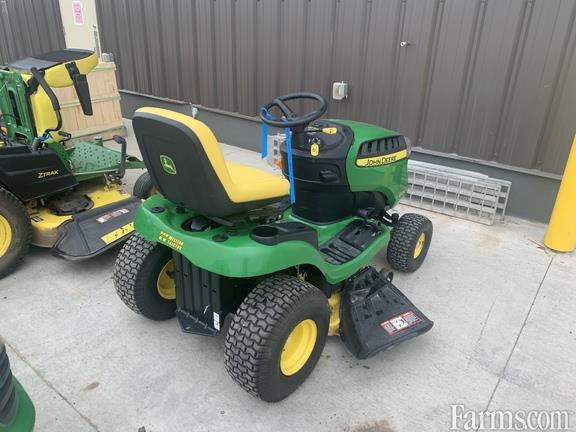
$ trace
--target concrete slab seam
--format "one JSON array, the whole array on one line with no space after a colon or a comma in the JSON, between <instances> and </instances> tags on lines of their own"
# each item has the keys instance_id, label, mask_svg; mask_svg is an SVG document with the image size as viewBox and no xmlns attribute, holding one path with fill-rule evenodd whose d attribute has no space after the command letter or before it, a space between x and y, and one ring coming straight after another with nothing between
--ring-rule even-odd
<instances>
[{"instance_id":1,"label":"concrete slab seam","mask_svg":"<svg viewBox=\"0 0 576 432\"><path fill-rule=\"evenodd\" d=\"M555 254L550 260L550 261L539 284L538 288L531 303L530 307L523 321L520 329L515 339L514 343L500 374L499 375L497 382L491 394L484 411L488 411L492 402L496 392L501 382L505 375L507 369L517 345L525 327L530 316L536 301L540 293L542 287L556 256ZM478 429L475 430L478 432Z\"/></svg>"}]
</instances>

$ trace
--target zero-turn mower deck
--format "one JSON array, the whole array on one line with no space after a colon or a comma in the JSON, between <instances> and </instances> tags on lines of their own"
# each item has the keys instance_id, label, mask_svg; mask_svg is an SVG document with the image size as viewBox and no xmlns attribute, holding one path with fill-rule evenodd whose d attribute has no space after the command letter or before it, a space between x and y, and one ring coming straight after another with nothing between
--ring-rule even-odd
<instances>
[{"instance_id":1,"label":"zero-turn mower deck","mask_svg":"<svg viewBox=\"0 0 576 432\"><path fill-rule=\"evenodd\" d=\"M28 208L32 227L32 244L37 246L51 248L55 254L71 260L86 259L99 254L111 248L126 238L133 230L133 220L141 202L138 198L126 193L115 187L108 187L98 184L84 183L74 192L67 193L62 197L56 197L46 202L45 206Z\"/></svg>"}]
</instances>

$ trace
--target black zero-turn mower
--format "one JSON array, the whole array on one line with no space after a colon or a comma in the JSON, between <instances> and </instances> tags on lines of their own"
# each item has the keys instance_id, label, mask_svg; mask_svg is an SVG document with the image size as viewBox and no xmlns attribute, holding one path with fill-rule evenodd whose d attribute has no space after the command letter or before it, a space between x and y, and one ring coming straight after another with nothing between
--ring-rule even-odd
<instances>
[{"instance_id":1,"label":"black zero-turn mower","mask_svg":"<svg viewBox=\"0 0 576 432\"><path fill-rule=\"evenodd\" d=\"M94 52L82 50L67 49L18 60L0 69L0 115L2 126L0 130L0 279L10 273L24 257L30 244L51 248L56 254L69 259L82 259L94 256L125 240L133 230L133 218L142 198L147 197L150 192L149 177L145 172L135 185L136 197L121 190L121 180L127 169L143 169L145 164L135 157L126 154L126 140L116 135L113 140L122 146L120 151L105 147L101 139L96 138L93 142L80 141L72 145L65 145L72 136L62 130L62 121L59 101L52 88L74 86L84 115L92 115L92 106L86 74L98 64L98 58Z\"/></svg>"},{"instance_id":2,"label":"black zero-turn mower","mask_svg":"<svg viewBox=\"0 0 576 432\"><path fill-rule=\"evenodd\" d=\"M407 158L411 149L407 137L375 125L343 120L319 120L328 107L323 97L312 93L297 93L278 97L263 108L260 115L265 125L287 128L287 141L281 147L283 175L290 180L224 159L214 134L204 123L182 114L158 108L140 108L133 117L133 127L145 163L158 193L144 201L135 218L136 233L123 246L115 264L114 281L118 295L130 309L153 320L165 320L176 316L183 332L215 337L226 327L225 366L232 378L244 389L266 401L278 401L288 396L308 377L320 357L328 335L339 335L355 357L364 358L429 330L434 324L393 285L391 274L369 266L373 257L387 246L388 264L394 269L410 273L420 267L428 251L432 235L432 223L424 216L413 214L398 215L390 211L407 189ZM302 100L314 101L320 107L304 115L297 115L289 104ZM287 198L291 189L294 193L292 201Z\"/></svg>"}]
</instances>

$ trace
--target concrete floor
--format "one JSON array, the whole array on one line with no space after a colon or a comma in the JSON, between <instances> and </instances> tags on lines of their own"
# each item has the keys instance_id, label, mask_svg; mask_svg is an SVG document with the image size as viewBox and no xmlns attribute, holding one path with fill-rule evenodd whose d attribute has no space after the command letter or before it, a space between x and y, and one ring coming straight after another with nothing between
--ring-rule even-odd
<instances>
[{"instance_id":1,"label":"concrete floor","mask_svg":"<svg viewBox=\"0 0 576 432\"><path fill-rule=\"evenodd\" d=\"M299 431L400 432L447 431L450 427L450 404L463 404L476 410L517 409L572 410L571 426L576 426L575 408L576 394L576 254L554 254L541 246L545 226L512 219L491 227L422 211L434 221L434 239L427 261L415 275L396 274L397 285L436 323L431 332L362 362L353 358L338 338L330 338L315 371L298 391L282 403L268 404L249 396L228 377L223 364L223 337L211 339L182 334L175 320L162 323L151 322L129 311L116 296L111 277L116 250L86 262L68 262L50 255L47 250L33 248L18 271L0 282L0 336L6 341L14 372L31 394L37 409L37 431L46 432L120 431L124 432L229 431ZM224 145L227 158L261 167L257 154ZM384 254L372 263L377 267L385 266ZM139 173L133 172L127 178L128 188Z\"/></svg>"}]
</instances>

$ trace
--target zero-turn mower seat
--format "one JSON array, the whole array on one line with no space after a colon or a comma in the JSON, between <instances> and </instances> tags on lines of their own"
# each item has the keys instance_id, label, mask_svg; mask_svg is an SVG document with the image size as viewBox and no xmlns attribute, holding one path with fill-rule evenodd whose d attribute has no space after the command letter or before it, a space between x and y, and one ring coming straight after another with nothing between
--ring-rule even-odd
<instances>
[{"instance_id":1,"label":"zero-turn mower seat","mask_svg":"<svg viewBox=\"0 0 576 432\"><path fill-rule=\"evenodd\" d=\"M40 71L49 87L54 88L60 88L74 85L84 113L88 115L92 115L92 110L87 81L81 89L79 84L75 82L75 76L89 74L98 64L98 56L92 51L77 49L62 49L17 60L6 66L11 70L19 72L24 82L30 84L32 76L31 69L35 68ZM45 90L38 86L34 86L29 96L29 100L37 135L41 135L47 128L54 128L57 124L57 118L51 101ZM79 90L84 89L84 94Z\"/></svg>"},{"instance_id":2,"label":"zero-turn mower seat","mask_svg":"<svg viewBox=\"0 0 576 432\"><path fill-rule=\"evenodd\" d=\"M154 184L165 198L205 216L224 217L249 211L279 201L289 193L289 182L285 179L255 168L225 161L218 143L212 131L203 123L189 116L168 110L156 108L142 108L137 110L133 118L133 127L141 153Z\"/></svg>"},{"instance_id":3,"label":"zero-turn mower seat","mask_svg":"<svg viewBox=\"0 0 576 432\"><path fill-rule=\"evenodd\" d=\"M77 49L62 49L17 60L6 66L11 70L19 71L26 82L31 77L30 70L34 67L44 72L44 78L50 87L59 88L73 85L71 74L68 69L70 63L74 62L79 74L87 74L98 65L98 57L93 51Z\"/></svg>"}]
</instances>

